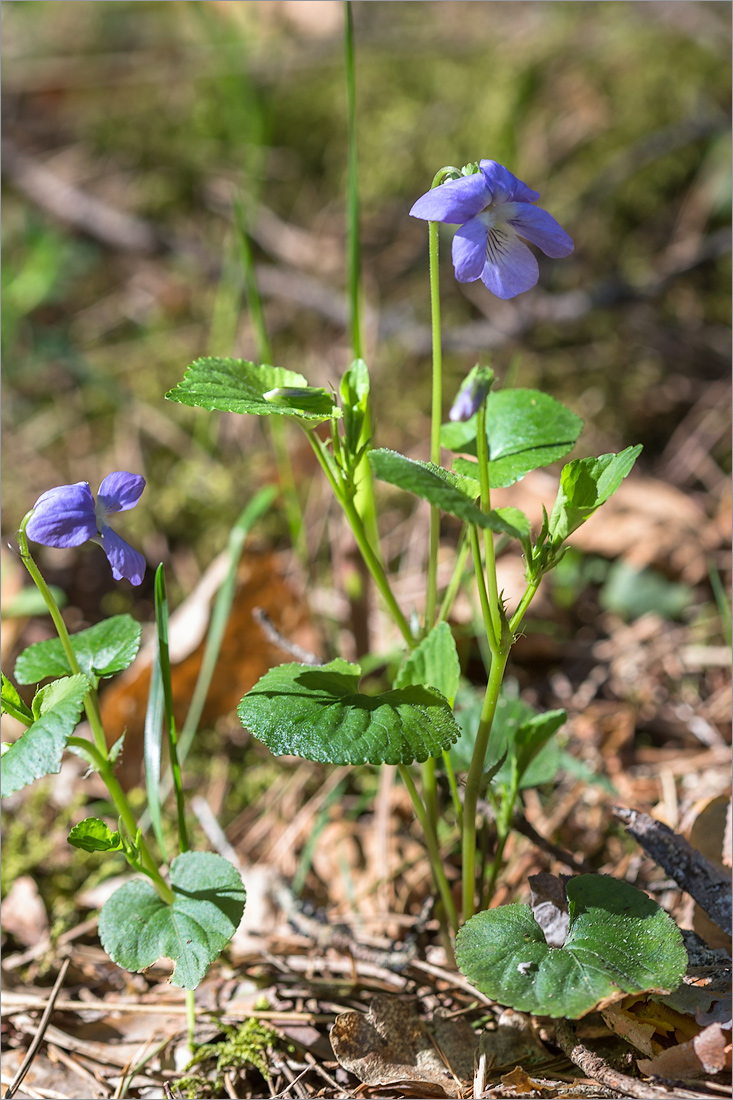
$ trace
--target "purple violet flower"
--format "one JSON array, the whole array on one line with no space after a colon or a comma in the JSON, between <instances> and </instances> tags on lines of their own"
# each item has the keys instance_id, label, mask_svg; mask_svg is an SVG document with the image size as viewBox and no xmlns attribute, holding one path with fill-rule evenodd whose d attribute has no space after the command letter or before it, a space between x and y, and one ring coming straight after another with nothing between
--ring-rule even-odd
<instances>
[{"instance_id":1,"label":"purple violet flower","mask_svg":"<svg viewBox=\"0 0 733 1100\"><path fill-rule=\"evenodd\" d=\"M452 257L458 282L470 282L480 278L491 292L501 299L509 299L533 287L538 282L539 270L536 258L520 237L536 245L548 256L558 258L568 256L574 249L573 241L549 213L534 205L540 195L514 176L509 170L495 161L481 159L478 172L442 183L419 198L410 211L412 216L426 220L460 225L453 240Z\"/></svg>"},{"instance_id":2,"label":"purple violet flower","mask_svg":"<svg viewBox=\"0 0 733 1100\"><path fill-rule=\"evenodd\" d=\"M116 581L126 577L133 585L141 584L145 570L145 558L125 542L107 523L108 515L133 508L139 499L145 486L145 478L121 470L107 475L100 486L96 506L88 482L81 482L50 489L39 497L25 528L27 536L34 541L47 546L65 548L78 546L87 541L93 541L101 545L106 554Z\"/></svg>"}]
</instances>

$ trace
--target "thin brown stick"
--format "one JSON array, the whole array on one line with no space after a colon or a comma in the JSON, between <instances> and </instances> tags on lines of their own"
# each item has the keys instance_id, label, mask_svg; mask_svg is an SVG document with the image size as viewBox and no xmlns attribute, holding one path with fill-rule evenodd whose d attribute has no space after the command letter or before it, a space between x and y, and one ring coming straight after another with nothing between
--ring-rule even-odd
<instances>
[{"instance_id":1,"label":"thin brown stick","mask_svg":"<svg viewBox=\"0 0 733 1100\"><path fill-rule=\"evenodd\" d=\"M654 861L661 866L680 887L691 895L721 929L731 936L731 879L729 874L709 861L682 836L672 831L669 827L645 814L632 809L613 807L612 813L626 825L627 830Z\"/></svg>"},{"instance_id":2,"label":"thin brown stick","mask_svg":"<svg viewBox=\"0 0 733 1100\"><path fill-rule=\"evenodd\" d=\"M591 1050L578 1040L571 1021L561 1019L556 1021L555 1032L557 1043L570 1060L588 1076L625 1097L630 1097L634 1100L709 1100L709 1094L681 1088L671 1087L661 1087L649 1084L614 1069L598 1054Z\"/></svg>"},{"instance_id":3,"label":"thin brown stick","mask_svg":"<svg viewBox=\"0 0 733 1100\"><path fill-rule=\"evenodd\" d=\"M63 962L36 1032L25 1057L7 1090L5 1095L8 1100L14 1096L28 1071L42 1042L52 1014L57 997L63 985L71 961L68 956Z\"/></svg>"}]
</instances>

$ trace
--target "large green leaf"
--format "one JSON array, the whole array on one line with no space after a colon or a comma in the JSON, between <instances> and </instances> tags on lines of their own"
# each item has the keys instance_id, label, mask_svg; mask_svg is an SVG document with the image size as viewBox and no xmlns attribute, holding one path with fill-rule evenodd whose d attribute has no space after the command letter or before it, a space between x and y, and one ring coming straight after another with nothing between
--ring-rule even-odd
<instances>
[{"instance_id":1,"label":"large green leaf","mask_svg":"<svg viewBox=\"0 0 733 1100\"><path fill-rule=\"evenodd\" d=\"M339 659L319 667L289 663L270 670L241 701L238 712L242 724L267 745L275 755L292 754L314 761L338 764L407 764L438 756L458 738L459 731L446 699L434 689L414 685L373 696L362 694L357 690L361 667Z\"/></svg>"},{"instance_id":2,"label":"large green leaf","mask_svg":"<svg viewBox=\"0 0 733 1100\"><path fill-rule=\"evenodd\" d=\"M479 913L470 919L457 934L456 957L460 971L481 991L499 1003L535 1015L578 1019L599 1006L633 993L670 992L679 986L688 962L681 934L670 917L643 893L627 883L607 876L585 875L570 880L567 887L570 919L568 935L562 948L549 947L529 905L512 904Z\"/></svg>"},{"instance_id":3,"label":"large green leaf","mask_svg":"<svg viewBox=\"0 0 733 1100\"><path fill-rule=\"evenodd\" d=\"M367 455L374 474L377 478L416 495L444 511L472 524L516 537L521 537L521 531L495 510L485 514L473 501L474 487L469 479L465 479L435 464L417 461L385 448L370 450Z\"/></svg>"},{"instance_id":4,"label":"large green leaf","mask_svg":"<svg viewBox=\"0 0 733 1100\"><path fill-rule=\"evenodd\" d=\"M489 452L489 475L491 487L507 487L533 469L545 466L567 454L575 444L582 428L582 419L555 399L537 390L523 389L508 389L489 393L486 404L486 430ZM441 431L441 444L448 449L476 455L476 415L465 422L443 424ZM453 467L462 474L477 478L477 464L457 460Z\"/></svg>"},{"instance_id":5,"label":"large green leaf","mask_svg":"<svg viewBox=\"0 0 733 1100\"><path fill-rule=\"evenodd\" d=\"M106 619L92 627L71 636L71 643L81 672L93 682L128 668L138 651L142 628L130 615L124 614ZM60 639L56 638L31 645L19 655L15 668L15 676L19 683L25 684L36 683L47 677L69 675L71 670Z\"/></svg>"},{"instance_id":6,"label":"large green leaf","mask_svg":"<svg viewBox=\"0 0 733 1100\"><path fill-rule=\"evenodd\" d=\"M593 513L615 493L631 470L642 449L641 444L627 448L618 454L613 453L571 461L562 469L559 491L549 519L549 542L555 548L559 547L566 538L586 521Z\"/></svg>"},{"instance_id":7,"label":"large green leaf","mask_svg":"<svg viewBox=\"0 0 733 1100\"><path fill-rule=\"evenodd\" d=\"M243 915L246 896L240 875L234 866L222 857L212 853L188 851L178 856L171 865L171 886L174 896L172 905L166 904L147 880L135 880L119 888L102 908L99 919L99 935L103 947L115 963L133 972L143 971L162 957L169 958L175 963L171 984L188 989L196 988L210 966L233 936Z\"/></svg>"},{"instance_id":8,"label":"large green leaf","mask_svg":"<svg viewBox=\"0 0 733 1100\"><path fill-rule=\"evenodd\" d=\"M73 733L79 720L84 697L89 692L89 684L85 676L75 675L51 683L36 694L33 703L34 721L20 737L8 747L2 758L1 794L4 798L43 776L58 773L61 767L62 756L68 739Z\"/></svg>"},{"instance_id":9,"label":"large green leaf","mask_svg":"<svg viewBox=\"0 0 733 1100\"><path fill-rule=\"evenodd\" d=\"M397 689L412 685L425 685L436 688L448 701L452 707L458 689L460 677L460 665L454 637L447 623L440 621L406 658L399 671L393 685Z\"/></svg>"},{"instance_id":10,"label":"large green leaf","mask_svg":"<svg viewBox=\"0 0 733 1100\"><path fill-rule=\"evenodd\" d=\"M313 422L323 421L331 415L331 411L323 412L328 402L324 400L325 391L309 387L306 379L299 373L280 368L232 358L207 357L198 359L189 366L182 381L165 395L168 399L187 405L206 409L263 415L282 415Z\"/></svg>"}]
</instances>

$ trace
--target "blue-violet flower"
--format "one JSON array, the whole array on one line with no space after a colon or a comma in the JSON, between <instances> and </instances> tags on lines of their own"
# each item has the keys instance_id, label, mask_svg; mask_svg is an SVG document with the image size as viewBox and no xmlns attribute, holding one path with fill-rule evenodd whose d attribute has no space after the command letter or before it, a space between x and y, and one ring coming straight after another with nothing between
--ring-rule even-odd
<instances>
[{"instance_id":1,"label":"blue-violet flower","mask_svg":"<svg viewBox=\"0 0 733 1100\"><path fill-rule=\"evenodd\" d=\"M96 506L88 482L81 482L50 489L39 497L25 528L27 536L34 541L47 546L65 548L78 546L87 541L93 541L101 545L106 554L116 581L126 577L133 585L141 584L145 570L145 558L125 542L107 523L108 515L133 508L139 499L145 486L145 478L121 470L108 474L100 486Z\"/></svg>"},{"instance_id":2,"label":"blue-violet flower","mask_svg":"<svg viewBox=\"0 0 733 1100\"><path fill-rule=\"evenodd\" d=\"M452 257L458 282L470 282L480 278L491 292L501 299L509 299L533 287L540 277L536 258L520 237L536 245L548 256L558 258L568 256L574 249L573 241L549 213L534 205L540 196L498 162L481 159L478 172L442 183L419 198L410 211L412 216L426 220L460 225L453 240Z\"/></svg>"}]
</instances>

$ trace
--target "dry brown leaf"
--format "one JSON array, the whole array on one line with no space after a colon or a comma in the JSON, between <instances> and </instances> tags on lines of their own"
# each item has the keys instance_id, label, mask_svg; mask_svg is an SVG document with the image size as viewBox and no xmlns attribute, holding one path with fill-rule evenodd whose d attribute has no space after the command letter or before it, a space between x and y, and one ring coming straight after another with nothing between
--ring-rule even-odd
<instances>
[{"instance_id":1,"label":"dry brown leaf","mask_svg":"<svg viewBox=\"0 0 733 1100\"><path fill-rule=\"evenodd\" d=\"M338 1016L330 1035L333 1051L340 1064L370 1086L394 1085L398 1082L423 1082L440 1089L445 1097L457 1098L473 1078L473 1060L476 1038L469 1024L462 1018L446 1018L436 1014L431 1027L419 1018L414 1006L390 996L377 996L373 1000L367 1014L349 1011ZM431 1096L440 1095L432 1090Z\"/></svg>"},{"instance_id":2,"label":"dry brown leaf","mask_svg":"<svg viewBox=\"0 0 733 1100\"><path fill-rule=\"evenodd\" d=\"M731 1066L731 1050L730 1033L717 1024L712 1024L690 1040L663 1051L652 1059L641 1059L638 1063L640 1071L647 1075L656 1075L668 1078L684 1080L698 1078L707 1074L714 1075Z\"/></svg>"},{"instance_id":3,"label":"dry brown leaf","mask_svg":"<svg viewBox=\"0 0 733 1100\"><path fill-rule=\"evenodd\" d=\"M238 585L201 722L212 722L234 710L243 695L271 667L293 658L265 637L253 614L254 608L262 608L285 639L312 651L317 644L305 604L290 580L283 575L282 561L274 554L245 554L236 575ZM211 602L223 577L223 560L220 556L206 572L194 593L171 615L170 626L173 696L176 722L182 725L201 665ZM125 787L138 781L142 756L143 734L153 648L146 645L127 671L114 679L100 696L103 722L111 744L126 730L123 756L117 775Z\"/></svg>"},{"instance_id":4,"label":"dry brown leaf","mask_svg":"<svg viewBox=\"0 0 733 1100\"><path fill-rule=\"evenodd\" d=\"M34 880L30 875L22 875L16 879L2 902L2 926L4 932L10 934L20 943L26 946L31 946L37 943L48 930L48 918L45 906Z\"/></svg>"},{"instance_id":5,"label":"dry brown leaf","mask_svg":"<svg viewBox=\"0 0 733 1100\"><path fill-rule=\"evenodd\" d=\"M658 1051L659 1047L655 1049L652 1043L652 1039L655 1033L655 1028L653 1024L643 1022L626 1011L621 1004L617 1004L606 1007L601 1014L605 1022L614 1033L625 1040L648 1057L652 1057Z\"/></svg>"}]
</instances>

